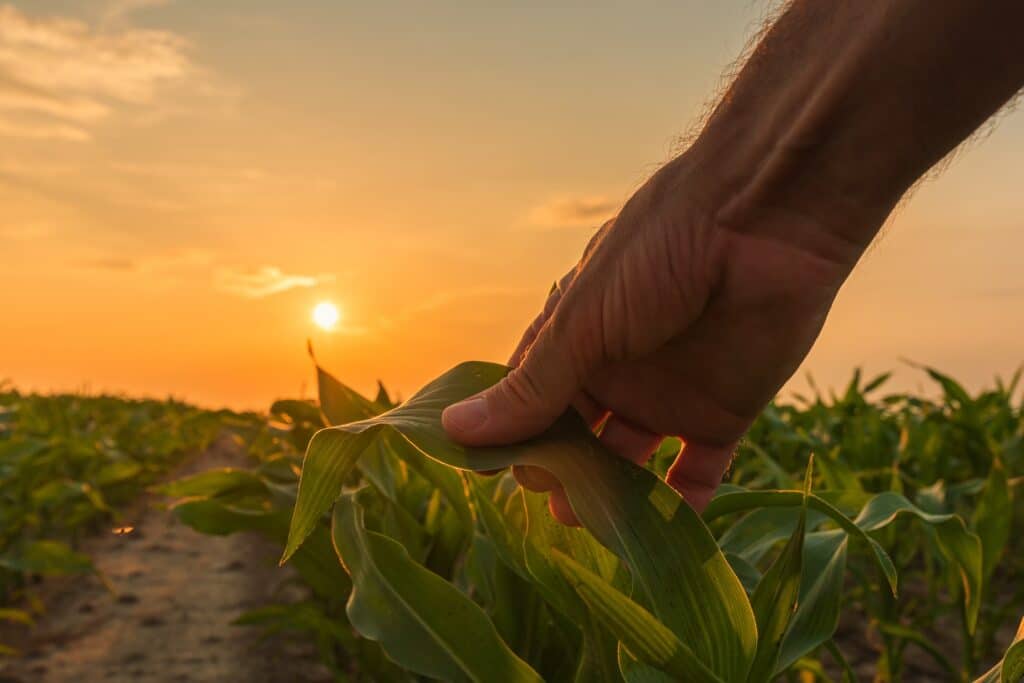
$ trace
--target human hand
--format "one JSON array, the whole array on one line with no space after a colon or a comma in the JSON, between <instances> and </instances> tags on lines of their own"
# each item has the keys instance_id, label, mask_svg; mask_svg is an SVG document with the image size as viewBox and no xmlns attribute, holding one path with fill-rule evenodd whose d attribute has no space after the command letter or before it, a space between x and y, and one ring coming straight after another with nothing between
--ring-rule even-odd
<instances>
[{"instance_id":1,"label":"human hand","mask_svg":"<svg viewBox=\"0 0 1024 683\"><path fill-rule=\"evenodd\" d=\"M653 178L592 239L578 265L559 282L509 360L514 368L502 383L445 411L442 419L450 437L468 446L498 445L523 440L545 429L571 404L594 426L602 425L599 438L615 453L641 464L645 462L665 435L680 436L685 443L666 478L697 511L706 507L729 464L735 445L767 402L801 362L819 332L836 292L858 257L860 249L795 215L791 242L774 234L764 236L750 223L737 230L703 211L687 188L691 176L696 190L699 168L684 158ZM564 523L577 523L560 484L545 469L516 468L516 478L529 489L549 491L551 512Z\"/></svg>"},{"instance_id":2,"label":"human hand","mask_svg":"<svg viewBox=\"0 0 1024 683\"><path fill-rule=\"evenodd\" d=\"M808 352L843 281L903 194L1024 85L1019 35L1024 5L1008 0L981 4L970 0L849 3L794 0L761 40L687 152L660 170L595 237L577 266L560 283L512 356L513 371L500 384L445 411L443 420L450 437L467 445L496 445L525 439L548 427L571 403L594 425L604 423L599 437L614 451L637 462L644 462L663 435L681 436L685 443L667 478L698 511L707 504L728 465L735 443ZM576 520L560 486L546 471L534 468L515 473L524 486L551 491L552 513L569 524ZM948 98L953 83L958 97Z\"/></svg>"}]
</instances>

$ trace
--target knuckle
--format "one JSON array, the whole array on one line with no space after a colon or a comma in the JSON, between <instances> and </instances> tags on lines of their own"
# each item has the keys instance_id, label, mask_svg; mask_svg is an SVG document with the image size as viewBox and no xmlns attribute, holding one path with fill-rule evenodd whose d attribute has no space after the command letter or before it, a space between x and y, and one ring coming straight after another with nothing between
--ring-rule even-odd
<instances>
[{"instance_id":1,"label":"knuckle","mask_svg":"<svg viewBox=\"0 0 1024 683\"><path fill-rule=\"evenodd\" d=\"M501 385L501 390L511 402L525 406L535 405L542 402L544 395L539 383L535 379L532 372L524 366L513 370Z\"/></svg>"}]
</instances>

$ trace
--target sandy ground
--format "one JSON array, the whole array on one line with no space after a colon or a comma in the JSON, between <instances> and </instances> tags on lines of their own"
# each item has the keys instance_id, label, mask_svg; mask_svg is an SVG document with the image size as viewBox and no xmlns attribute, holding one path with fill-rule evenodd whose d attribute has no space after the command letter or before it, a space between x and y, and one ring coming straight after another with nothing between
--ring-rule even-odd
<instances>
[{"instance_id":1,"label":"sandy ground","mask_svg":"<svg viewBox=\"0 0 1024 683\"><path fill-rule=\"evenodd\" d=\"M39 683L119 681L187 682L228 681L308 683L333 680L327 670L317 663L309 645L272 639L261 643L256 629L229 625L243 611L267 604L290 574L276 566L277 549L256 535L214 537L198 534L155 505L160 502L146 495L121 523L136 528L128 535L103 534L83 546L112 584L113 595L95 576L45 584L42 591L48 609L25 642L18 644L25 657L0 663L0 683ZM244 464L244 457L225 439L178 470L172 477L211 468Z\"/></svg>"}]
</instances>

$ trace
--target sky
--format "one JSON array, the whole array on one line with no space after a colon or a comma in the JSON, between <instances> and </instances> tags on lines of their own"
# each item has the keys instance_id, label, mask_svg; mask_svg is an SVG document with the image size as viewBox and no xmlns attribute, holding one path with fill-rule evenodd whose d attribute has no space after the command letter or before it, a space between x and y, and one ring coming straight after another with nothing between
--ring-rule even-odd
<instances>
[{"instance_id":1,"label":"sky","mask_svg":"<svg viewBox=\"0 0 1024 683\"><path fill-rule=\"evenodd\" d=\"M462 359L504 360L542 303L549 285L574 264L589 236L674 150L713 100L725 74L769 8L764 2L373 2L234 0L34 0L0 4L0 373L22 390L84 390L185 398L209 406L264 409L275 397L313 394L305 340L310 337L322 363L356 388L370 393L378 378L403 396ZM807 371L823 386L843 385L857 365L870 373L896 369L893 388L920 388L927 383L903 358L934 365L978 389L1024 362L1024 192L1024 115L1011 111L903 204L841 292L822 337L786 392L804 387ZM325 299L341 308L342 323L330 334L314 327L310 311Z\"/></svg>"}]
</instances>

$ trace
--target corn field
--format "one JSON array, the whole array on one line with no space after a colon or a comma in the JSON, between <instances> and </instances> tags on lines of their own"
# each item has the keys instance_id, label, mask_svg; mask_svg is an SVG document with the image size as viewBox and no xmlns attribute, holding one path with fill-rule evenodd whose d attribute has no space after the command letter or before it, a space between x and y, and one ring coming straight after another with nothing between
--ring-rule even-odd
<instances>
[{"instance_id":1,"label":"corn field","mask_svg":"<svg viewBox=\"0 0 1024 683\"><path fill-rule=\"evenodd\" d=\"M89 559L72 549L93 518L117 516L117 504L154 482L175 459L225 430L246 447L252 466L211 470L158 485L178 519L205 535L255 531L276 543L305 586L304 600L265 605L238 615L237 623L315 643L319 656L339 680L808 682L878 680L1018 681L1024 673L1024 586L1020 531L1024 526L1024 406L1014 400L1019 375L975 396L935 369L919 369L934 381L938 399L885 391L886 375L864 382L858 372L842 394L813 394L768 406L740 447L726 482L701 516L662 480L681 444L668 438L644 467L610 454L577 415L569 413L541 437L512 447L467 450L448 441L439 421L442 409L499 381L505 366L465 362L399 404L382 387L373 399L361 395L318 366L318 401L280 400L264 416L205 413L177 404L3 394L0 428L4 531L1 560L6 620L27 621L32 617L18 605L31 575L90 570ZM542 465L562 482L582 528L561 526L550 516L544 496L520 488L507 470L511 465Z\"/></svg>"}]
</instances>

